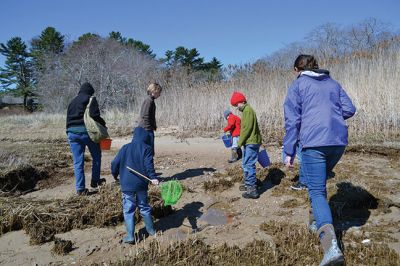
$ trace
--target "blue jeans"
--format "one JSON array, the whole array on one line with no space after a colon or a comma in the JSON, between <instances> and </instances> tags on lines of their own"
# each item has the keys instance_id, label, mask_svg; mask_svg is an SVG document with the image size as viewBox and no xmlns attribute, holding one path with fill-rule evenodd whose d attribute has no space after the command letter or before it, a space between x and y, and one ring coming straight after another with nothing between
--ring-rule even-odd
<instances>
[{"instance_id":1,"label":"blue jeans","mask_svg":"<svg viewBox=\"0 0 400 266\"><path fill-rule=\"evenodd\" d=\"M239 136L235 136L237 137L232 137L232 144L231 149L235 149L233 148L237 149L238 148L238 144Z\"/></svg>"},{"instance_id":2,"label":"blue jeans","mask_svg":"<svg viewBox=\"0 0 400 266\"><path fill-rule=\"evenodd\" d=\"M346 146L327 146L325 147L302 148L302 161L301 166L307 185L313 213L315 218L318 229L325 224L332 224L333 222L330 208L327 199L326 183L327 177L327 172L331 171L343 155Z\"/></svg>"},{"instance_id":3,"label":"blue jeans","mask_svg":"<svg viewBox=\"0 0 400 266\"><path fill-rule=\"evenodd\" d=\"M148 202L148 191L139 191L133 192L123 191L122 194L123 212L125 224L127 231L129 240L133 240L135 229L135 210L138 205L140 213L144 219L145 225L147 230L149 234L154 235L155 231L154 232L154 227L151 215L151 208Z\"/></svg>"},{"instance_id":4,"label":"blue jeans","mask_svg":"<svg viewBox=\"0 0 400 266\"><path fill-rule=\"evenodd\" d=\"M255 165L257 161L260 144L249 144L244 146L243 151L242 167L244 172L244 182L247 187L255 187L256 185L256 167Z\"/></svg>"},{"instance_id":5,"label":"blue jeans","mask_svg":"<svg viewBox=\"0 0 400 266\"><path fill-rule=\"evenodd\" d=\"M92 158L92 175L91 180L94 182L98 182L100 178L101 158L101 154L100 145L92 141L89 137L87 133L79 134L68 132L67 134L70 147L72 153L74 169L74 173L76 178L76 191L83 191L85 188L84 158L85 149L87 145Z\"/></svg>"}]
</instances>

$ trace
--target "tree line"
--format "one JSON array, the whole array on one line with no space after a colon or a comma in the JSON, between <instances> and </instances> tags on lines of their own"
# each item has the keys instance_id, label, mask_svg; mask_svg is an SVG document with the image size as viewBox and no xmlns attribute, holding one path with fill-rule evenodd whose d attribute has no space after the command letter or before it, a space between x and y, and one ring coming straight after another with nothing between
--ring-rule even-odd
<instances>
[{"instance_id":1,"label":"tree line","mask_svg":"<svg viewBox=\"0 0 400 266\"><path fill-rule=\"evenodd\" d=\"M166 51L164 58L157 59L149 45L132 38L123 37L121 33L116 31L109 32L108 37L104 38L99 35L91 33L86 33L82 35L74 42L67 44L63 35L53 27L48 27L43 30L39 36L32 39L29 46L19 37L13 37L5 43L0 43L0 53L6 58L4 67L0 67L0 83L2 91L12 91L15 96L20 96L24 98L24 105L26 106L28 97L41 96L40 88L42 79L46 78L47 71L53 72L60 57L68 58L72 54L76 53L80 49L86 49L90 46L101 43L111 45L110 43L115 42L119 44L119 49L128 50L143 61L151 61L161 67L168 71L173 71L178 68L185 69L186 73L205 77L209 80L217 80L221 78L222 63L214 56L211 61L207 62L200 55L199 51L195 48L190 49L180 46L173 50ZM79 58L69 58L73 60Z\"/></svg>"},{"instance_id":2,"label":"tree line","mask_svg":"<svg viewBox=\"0 0 400 266\"><path fill-rule=\"evenodd\" d=\"M143 90L149 82L158 81L166 88L174 88L172 97L184 97L200 86L211 88L226 84L240 84L237 86L251 86L253 79L260 80L257 76L270 77L280 76L286 77L285 73L292 68L294 58L301 53L315 54L321 66L340 64L356 58L369 57L377 52L400 48L400 36L392 30L389 25L373 18L369 18L354 25L346 26L329 23L318 26L305 37L303 41L288 44L276 52L252 63L240 65L229 65L223 68L221 62L215 57L206 62L196 48L177 47L173 50L166 50L164 57L158 58L149 45L135 39L122 36L121 32L113 31L106 37L91 33L84 34L71 43L66 43L64 36L53 27L45 28L40 35L32 39L29 47L18 37L12 38L4 44L0 44L0 53L6 57L5 66L0 69L0 84L4 90L11 90L17 95L23 96L25 104L28 97L37 96L47 110L59 112L65 110L67 103L76 93L78 87L85 81L90 81L96 88L96 94L101 108L113 107L124 110L134 107L143 95Z\"/></svg>"}]
</instances>

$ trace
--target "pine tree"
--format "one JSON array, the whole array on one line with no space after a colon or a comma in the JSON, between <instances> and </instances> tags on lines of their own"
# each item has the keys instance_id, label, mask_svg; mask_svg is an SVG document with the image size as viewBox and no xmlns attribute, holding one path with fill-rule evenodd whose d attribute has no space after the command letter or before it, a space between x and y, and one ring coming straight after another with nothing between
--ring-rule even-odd
<instances>
[{"instance_id":1,"label":"pine tree","mask_svg":"<svg viewBox=\"0 0 400 266\"><path fill-rule=\"evenodd\" d=\"M0 83L3 89L13 91L16 96L20 96L24 97L24 107L27 103L27 97L34 95L34 89L32 77L33 70L26 44L22 40L20 37L14 37L9 40L6 44L0 43L0 53L6 57L5 67L0 69Z\"/></svg>"},{"instance_id":2,"label":"pine tree","mask_svg":"<svg viewBox=\"0 0 400 266\"><path fill-rule=\"evenodd\" d=\"M54 54L58 54L62 52L64 48L64 36L53 27L48 27L42 31L41 35L37 38L32 39L31 44L32 48L31 49L31 55L33 59L33 63L34 67L37 72L41 72L43 70L44 60L45 55L50 53Z\"/></svg>"},{"instance_id":3,"label":"pine tree","mask_svg":"<svg viewBox=\"0 0 400 266\"><path fill-rule=\"evenodd\" d=\"M141 41L132 39L133 38L128 38L128 39L122 36L122 33L113 31L109 33L109 38L114 39L124 45L129 46L127 47L132 47L137 50L152 57L153 59L156 56L150 48L150 45L146 44Z\"/></svg>"}]
</instances>

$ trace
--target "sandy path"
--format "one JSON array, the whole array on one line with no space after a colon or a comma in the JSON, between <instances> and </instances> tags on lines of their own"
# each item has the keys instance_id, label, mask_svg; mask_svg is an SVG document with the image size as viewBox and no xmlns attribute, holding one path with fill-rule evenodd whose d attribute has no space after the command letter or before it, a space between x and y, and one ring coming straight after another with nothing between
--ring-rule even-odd
<instances>
[{"instance_id":1,"label":"sandy path","mask_svg":"<svg viewBox=\"0 0 400 266\"><path fill-rule=\"evenodd\" d=\"M156 136L156 155L155 162L157 171L164 177L172 177L180 179L183 184L191 189L183 194L182 198L175 207L175 213L156 222L156 227L163 234L157 238L163 246L173 241L193 236L190 224L190 219L202 217L197 221L197 226L203 229L198 234L206 243L213 244L227 243L242 246L254 239L261 239L270 240L269 236L259 229L260 224L269 220L285 220L289 219L294 223L306 223L308 210L302 207L282 211L281 205L288 199L287 194L277 198L271 195L272 191L268 183L259 200L248 200L241 198L237 183L233 188L220 192L212 192L206 193L202 188L202 183L213 178L213 173L217 171L223 171L232 165L226 162L230 155L230 151L224 147L220 139L204 138L193 138L182 141L170 136ZM57 236L73 241L75 248L68 256L52 256L50 250L53 244L49 243L39 246L30 246L28 237L21 231L7 233L1 237L0 246L0 264L9 265L21 265L34 264L45 265L56 262L67 264L86 264L113 261L136 254L138 247L120 244L120 240L124 234L123 224L115 227L103 228L91 228L84 230L74 230ZM389 163L388 158L377 158L373 161L370 156L346 155L340 164L347 163L357 164L364 171L391 176L394 181L398 183L400 179L399 170L388 167ZM67 198L75 195L73 175L71 172L71 180L53 189L45 189L26 194L25 198L47 199L52 198ZM109 182L114 181L109 172L109 165L119 148L130 141L130 138L114 139L112 149L103 153L102 176ZM278 146L268 148L271 160L276 162L280 160L280 150ZM384 218L400 221L400 213L398 208L393 208L392 213ZM90 181L90 169L89 167L86 180L88 186ZM390 245L399 252L400 248L399 244ZM141 247L147 245L148 240L142 242L137 246ZM400 240L400 234L393 236ZM397 192L393 197L399 197ZM376 217L377 221L383 217ZM139 224L138 229L143 227Z\"/></svg>"}]
</instances>

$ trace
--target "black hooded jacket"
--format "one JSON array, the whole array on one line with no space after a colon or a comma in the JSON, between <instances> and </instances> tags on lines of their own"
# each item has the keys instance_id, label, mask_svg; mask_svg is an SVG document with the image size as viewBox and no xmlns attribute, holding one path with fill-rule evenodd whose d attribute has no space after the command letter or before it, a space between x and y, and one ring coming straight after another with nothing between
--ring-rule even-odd
<instances>
[{"instance_id":1,"label":"black hooded jacket","mask_svg":"<svg viewBox=\"0 0 400 266\"><path fill-rule=\"evenodd\" d=\"M66 128L78 126L84 126L84 113L87 106L89 102L90 97L94 94L94 90L90 83L86 82L81 86L78 94L70 103L68 107L67 112ZM106 125L104 120L100 117L100 112L97 100L94 98L90 106L89 113L92 118L96 121L104 126Z\"/></svg>"}]
</instances>

